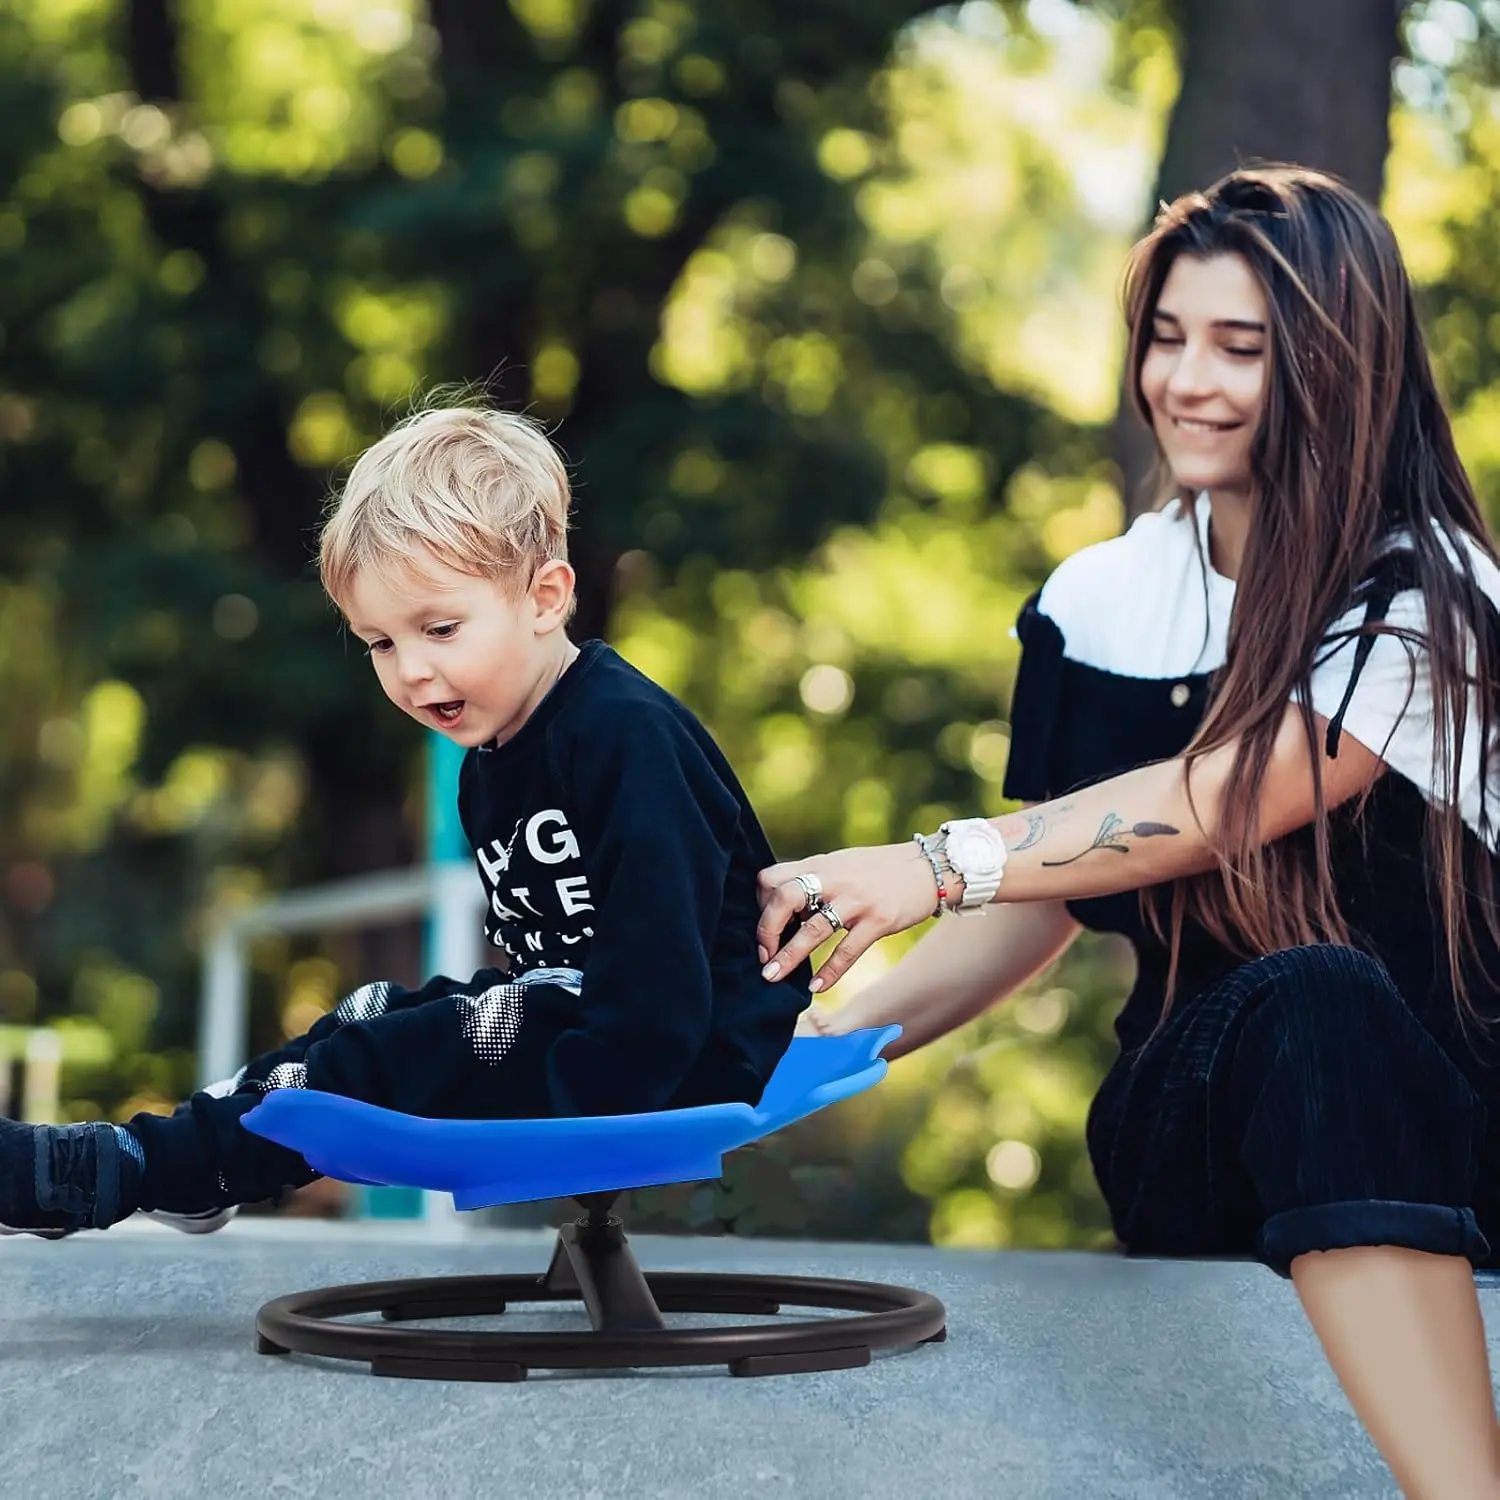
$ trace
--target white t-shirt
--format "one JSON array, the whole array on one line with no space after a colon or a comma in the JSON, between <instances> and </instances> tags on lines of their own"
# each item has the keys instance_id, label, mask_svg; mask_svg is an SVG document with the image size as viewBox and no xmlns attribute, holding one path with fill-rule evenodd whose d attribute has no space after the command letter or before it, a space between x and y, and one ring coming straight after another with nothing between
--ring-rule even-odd
<instances>
[{"instance_id":1,"label":"white t-shirt","mask_svg":"<svg viewBox=\"0 0 1500 1500\"><path fill-rule=\"evenodd\" d=\"M1056 568L1041 591L1037 609L1059 626L1067 658L1112 674L1158 681L1214 671L1223 664L1236 584L1208 564L1209 501L1201 495L1195 506L1198 538L1176 499L1159 511L1140 515L1122 536L1081 549ZM1423 649L1389 634L1376 637L1342 721L1341 727L1434 802L1443 782L1435 764L1432 692ZM1359 637L1338 638L1343 631L1356 631L1365 616L1362 604L1339 619L1310 676L1312 708L1327 721L1335 718L1347 690ZM1458 801L1465 823L1500 848L1500 768L1491 766L1488 794L1489 829L1480 830L1480 715L1472 689L1464 738ZM1424 631L1427 610L1420 589L1398 592L1385 617L1388 624ZM1500 569L1468 538L1463 539L1477 577L1490 602L1500 610Z\"/></svg>"}]
</instances>

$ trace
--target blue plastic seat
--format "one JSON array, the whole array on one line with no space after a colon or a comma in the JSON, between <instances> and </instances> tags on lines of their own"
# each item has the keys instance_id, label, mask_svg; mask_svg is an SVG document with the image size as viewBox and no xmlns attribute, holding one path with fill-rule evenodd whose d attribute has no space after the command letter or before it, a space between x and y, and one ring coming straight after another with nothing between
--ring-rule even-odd
<instances>
[{"instance_id":1,"label":"blue plastic seat","mask_svg":"<svg viewBox=\"0 0 1500 1500\"><path fill-rule=\"evenodd\" d=\"M459 1210L718 1178L724 1154L876 1084L888 1070L880 1050L902 1031L895 1025L830 1037L795 1037L756 1106L734 1103L629 1115L479 1121L418 1118L316 1090L276 1089L242 1118L245 1128L300 1153L314 1169L327 1176L357 1183L407 1186L450 1192Z\"/></svg>"}]
</instances>

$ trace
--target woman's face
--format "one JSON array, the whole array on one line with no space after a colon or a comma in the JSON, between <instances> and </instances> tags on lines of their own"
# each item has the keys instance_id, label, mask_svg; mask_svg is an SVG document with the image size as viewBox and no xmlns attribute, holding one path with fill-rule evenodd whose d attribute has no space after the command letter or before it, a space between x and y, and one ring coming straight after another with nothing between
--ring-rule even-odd
<instances>
[{"instance_id":1,"label":"woman's face","mask_svg":"<svg viewBox=\"0 0 1500 1500\"><path fill-rule=\"evenodd\" d=\"M1141 385L1160 447L1178 482L1187 489L1249 494L1251 489L1250 451L1263 408L1268 375L1267 307L1263 291L1243 256L1230 253L1199 257L1183 253L1172 264L1157 301L1141 373Z\"/></svg>"}]
</instances>

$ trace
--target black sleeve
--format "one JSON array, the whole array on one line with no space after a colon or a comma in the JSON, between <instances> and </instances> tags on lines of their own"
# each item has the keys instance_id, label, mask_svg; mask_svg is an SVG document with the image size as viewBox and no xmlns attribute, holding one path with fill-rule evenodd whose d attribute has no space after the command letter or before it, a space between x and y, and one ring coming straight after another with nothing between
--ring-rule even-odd
<instances>
[{"instance_id":1,"label":"black sleeve","mask_svg":"<svg viewBox=\"0 0 1500 1500\"><path fill-rule=\"evenodd\" d=\"M1039 594L1033 594L1023 606L1015 628L1023 646L1011 704L1009 757L1002 787L1003 795L1028 802L1044 801L1059 793L1053 785L1052 754L1053 731L1062 681L1064 638L1057 624L1038 609Z\"/></svg>"},{"instance_id":2,"label":"black sleeve","mask_svg":"<svg viewBox=\"0 0 1500 1500\"><path fill-rule=\"evenodd\" d=\"M549 1087L560 1114L606 1114L657 1110L669 1103L711 1034L713 999L710 965L741 806L686 727L662 708L629 706L571 732L560 757L595 912L581 995L582 1023L559 1038L549 1055Z\"/></svg>"}]
</instances>

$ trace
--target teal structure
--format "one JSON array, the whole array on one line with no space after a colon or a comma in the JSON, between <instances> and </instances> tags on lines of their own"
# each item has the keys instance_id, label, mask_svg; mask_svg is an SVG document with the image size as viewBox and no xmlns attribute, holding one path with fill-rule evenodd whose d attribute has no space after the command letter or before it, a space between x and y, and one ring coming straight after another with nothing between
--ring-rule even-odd
<instances>
[{"instance_id":1,"label":"teal structure","mask_svg":"<svg viewBox=\"0 0 1500 1500\"><path fill-rule=\"evenodd\" d=\"M471 857L457 813L458 777L466 749L436 732L428 734L425 750L425 834L424 859L431 868L447 864L471 865ZM420 1219L423 1214L423 1193L417 1186L356 1186L351 1195L350 1209L351 1217L381 1219ZM423 958L424 977L435 971L433 922L429 916L426 924Z\"/></svg>"}]
</instances>

